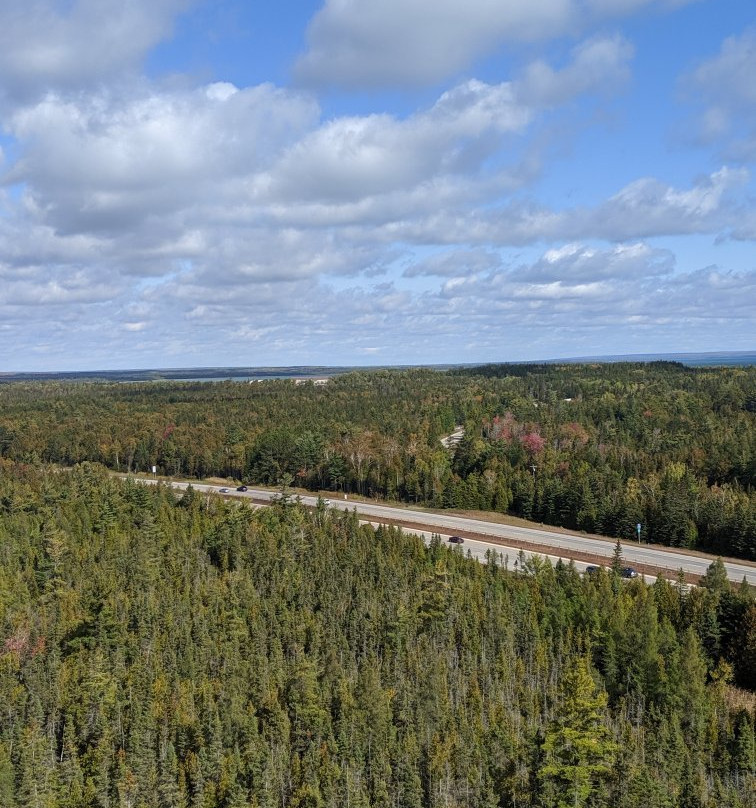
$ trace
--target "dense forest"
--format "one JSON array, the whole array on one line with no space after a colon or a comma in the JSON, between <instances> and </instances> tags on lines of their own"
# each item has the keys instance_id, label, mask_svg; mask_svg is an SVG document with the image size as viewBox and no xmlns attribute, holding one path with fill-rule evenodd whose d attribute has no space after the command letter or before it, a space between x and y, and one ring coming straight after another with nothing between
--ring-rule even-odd
<instances>
[{"instance_id":1,"label":"dense forest","mask_svg":"<svg viewBox=\"0 0 756 808\"><path fill-rule=\"evenodd\" d=\"M189 478L214 476L276 486L284 479L309 490L336 490L445 508L497 511L551 524L628 539L639 522L647 541L756 560L756 368L692 368L669 362L582 365L497 365L444 372L425 370L360 372L334 377L324 385L277 380L255 383L20 383L0 385L0 456L22 462L70 465L91 460L118 471L145 472L156 466L161 475ZM465 432L460 443L447 449L440 441L460 427Z\"/></svg>"},{"instance_id":2,"label":"dense forest","mask_svg":"<svg viewBox=\"0 0 756 808\"><path fill-rule=\"evenodd\" d=\"M84 463L69 470L0 459L0 806L18 808L499 808L753 808L756 791L754 696L756 669L756 604L748 591L731 589L716 562L699 587L623 580L612 570L583 580L570 565L528 562L515 573L506 558L481 564L433 539L428 546L396 529L361 526L355 515L320 507L309 511L288 500L258 511L220 497L113 478L102 467ZM33 417L41 425L52 409L48 400Z\"/></svg>"}]
</instances>

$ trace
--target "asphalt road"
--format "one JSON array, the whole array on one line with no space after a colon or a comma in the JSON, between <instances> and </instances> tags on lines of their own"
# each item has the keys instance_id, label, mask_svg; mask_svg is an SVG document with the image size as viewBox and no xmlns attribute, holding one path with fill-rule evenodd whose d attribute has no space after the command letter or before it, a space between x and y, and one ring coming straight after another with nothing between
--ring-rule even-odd
<instances>
[{"instance_id":1,"label":"asphalt road","mask_svg":"<svg viewBox=\"0 0 756 808\"><path fill-rule=\"evenodd\" d=\"M413 532L435 533L446 537L457 534L465 537L464 550L483 560L490 549L508 558L511 567L521 548L527 554L547 555L554 559L583 559L576 564L583 569L586 563L610 564L616 541L559 531L502 524L442 513L436 513L364 502L339 499L334 497L328 500L330 507L357 512L365 521L375 523L399 523ZM687 573L698 576L703 575L715 557L665 549L652 545L622 542L622 553L625 564L647 568L648 573L662 572L667 578L674 578L681 568ZM745 578L750 585L756 586L756 564L726 559L724 563L730 580L738 584ZM254 488L240 493L230 486L226 495L265 503L278 496L278 492ZM195 491L219 494L222 486L190 483ZM315 506L319 498L311 496L300 496L299 500L306 506ZM171 482L174 488L185 489L189 483Z\"/></svg>"}]
</instances>

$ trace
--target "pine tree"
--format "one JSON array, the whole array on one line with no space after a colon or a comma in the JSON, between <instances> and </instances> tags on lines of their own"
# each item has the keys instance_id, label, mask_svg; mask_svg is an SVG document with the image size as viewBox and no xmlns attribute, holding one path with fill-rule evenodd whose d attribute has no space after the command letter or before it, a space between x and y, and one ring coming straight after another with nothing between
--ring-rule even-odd
<instances>
[{"instance_id":1,"label":"pine tree","mask_svg":"<svg viewBox=\"0 0 756 808\"><path fill-rule=\"evenodd\" d=\"M714 594L718 596L730 591L730 584L725 566L721 558L717 558L707 569L706 573L701 580L699 585L707 589Z\"/></svg>"},{"instance_id":2,"label":"pine tree","mask_svg":"<svg viewBox=\"0 0 756 808\"><path fill-rule=\"evenodd\" d=\"M21 736L19 761L20 777L18 792L18 808L54 808L56 787L54 763L48 741L43 728L34 720L26 727Z\"/></svg>"},{"instance_id":3,"label":"pine tree","mask_svg":"<svg viewBox=\"0 0 756 808\"><path fill-rule=\"evenodd\" d=\"M604 722L604 713L607 703L607 694L597 687L591 675L587 658L579 657L565 675L560 686L561 704L557 707L556 716L547 731L542 746L544 763L538 774L549 804L562 808L579 808L587 804L599 778L605 777L611 772L611 763L617 747L609 738L609 732Z\"/></svg>"},{"instance_id":4,"label":"pine tree","mask_svg":"<svg viewBox=\"0 0 756 808\"><path fill-rule=\"evenodd\" d=\"M615 544L611 565L611 569L615 576L621 576L624 564L621 541L618 539Z\"/></svg>"},{"instance_id":5,"label":"pine tree","mask_svg":"<svg viewBox=\"0 0 756 808\"><path fill-rule=\"evenodd\" d=\"M16 803L15 798L15 788L13 767L8 749L5 743L0 743L0 804L6 808L15 808Z\"/></svg>"}]
</instances>

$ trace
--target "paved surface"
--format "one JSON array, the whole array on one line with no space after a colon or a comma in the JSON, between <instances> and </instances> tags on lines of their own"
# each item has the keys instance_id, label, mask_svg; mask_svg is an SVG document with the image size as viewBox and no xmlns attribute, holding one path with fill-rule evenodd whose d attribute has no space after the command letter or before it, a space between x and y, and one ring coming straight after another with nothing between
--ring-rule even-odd
<instances>
[{"instance_id":1,"label":"paved surface","mask_svg":"<svg viewBox=\"0 0 756 808\"><path fill-rule=\"evenodd\" d=\"M610 565L617 540L597 538L555 530L501 524L444 513L434 513L406 508L339 499L334 497L328 501L330 507L357 512L366 521L374 523L395 523L419 533L436 533L444 537L457 534L466 538L462 548L478 558L484 559L488 551L493 550L509 558L510 568L521 549L527 554L547 555L553 559L575 559L579 569L588 563ZM715 557L703 554L674 551L657 546L622 542L623 561L652 576L659 572L673 580L681 568L691 576L703 576ZM750 584L756 587L756 564L728 559L725 563L729 579L737 584L744 579ZM225 496L234 496L264 504L279 496L278 492L250 487L246 492L238 492L231 486ZM219 493L223 486L190 483L198 492ZM316 506L319 497L300 495L299 500L306 506ZM173 482L172 487L183 489L190 484Z\"/></svg>"}]
</instances>

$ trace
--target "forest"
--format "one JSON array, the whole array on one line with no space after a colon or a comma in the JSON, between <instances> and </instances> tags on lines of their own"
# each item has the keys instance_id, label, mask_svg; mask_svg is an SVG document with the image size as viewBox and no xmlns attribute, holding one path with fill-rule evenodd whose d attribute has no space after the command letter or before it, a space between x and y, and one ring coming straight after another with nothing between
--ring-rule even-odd
<instances>
[{"instance_id":1,"label":"forest","mask_svg":"<svg viewBox=\"0 0 756 808\"><path fill-rule=\"evenodd\" d=\"M360 525L355 515L320 506L307 510L288 497L259 511L223 498L115 477L100 465L84 462L69 469L0 458L0 806L10 808L621 808L753 808L755 791L756 602L744 587L731 589L717 561L695 589L681 583L623 581L615 568L583 579L571 565L534 560L514 569L509 559L492 557L483 565L434 538L428 544L395 528Z\"/></svg>"},{"instance_id":2,"label":"forest","mask_svg":"<svg viewBox=\"0 0 756 808\"><path fill-rule=\"evenodd\" d=\"M692 368L673 362L601 364L495 365L442 372L418 369L355 372L333 377L323 386L277 379L256 383L161 382L118 384L103 382L26 382L0 385L0 456L17 462L74 465L88 460L121 472L147 472L155 465L160 475L184 479L219 478L273 486L286 482L311 491L329 490L466 511L497 511L553 525L626 539L634 538L639 523L644 541L704 550L725 556L756 559L756 367ZM440 441L458 429L463 429L462 441L448 449Z\"/></svg>"}]
</instances>

